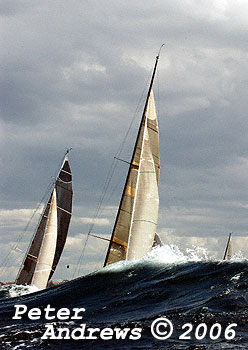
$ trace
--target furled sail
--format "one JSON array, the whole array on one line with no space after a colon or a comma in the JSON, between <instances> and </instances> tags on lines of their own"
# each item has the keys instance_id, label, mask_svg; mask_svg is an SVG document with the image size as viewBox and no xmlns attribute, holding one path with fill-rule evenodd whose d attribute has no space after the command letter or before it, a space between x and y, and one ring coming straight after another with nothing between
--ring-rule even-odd
<instances>
[{"instance_id":1,"label":"furled sail","mask_svg":"<svg viewBox=\"0 0 248 350\"><path fill-rule=\"evenodd\" d=\"M67 156L65 156L58 176L55 183L57 210L57 233L56 248L53 257L52 268L51 268L48 280L50 280L58 263L64 247L67 236L71 218L72 206L72 198L73 194L72 187L72 176ZM32 279L36 268L37 262L44 236L50 209L53 191L44 209L37 229L34 235L23 263L16 279L16 284L24 284L31 285Z\"/></svg>"},{"instance_id":2,"label":"furled sail","mask_svg":"<svg viewBox=\"0 0 248 350\"><path fill-rule=\"evenodd\" d=\"M149 252L153 245L156 229L158 214L158 201L159 161L159 147L158 124L152 88L159 56L157 56L141 122L134 149L133 154L116 219L109 246L104 265L105 266L118 261L127 259L131 260L143 257Z\"/></svg>"},{"instance_id":3,"label":"furled sail","mask_svg":"<svg viewBox=\"0 0 248 350\"><path fill-rule=\"evenodd\" d=\"M36 287L42 289L46 288L48 279L51 271L55 253L57 238L57 211L56 194L56 190L54 189L52 194L51 203L48 215L47 224L45 229L43 238L39 253L37 259L35 270L31 281L31 285Z\"/></svg>"},{"instance_id":4,"label":"furled sail","mask_svg":"<svg viewBox=\"0 0 248 350\"><path fill-rule=\"evenodd\" d=\"M231 259L233 254L232 241L232 235L230 232L227 244L225 251L223 260L229 260Z\"/></svg>"}]
</instances>

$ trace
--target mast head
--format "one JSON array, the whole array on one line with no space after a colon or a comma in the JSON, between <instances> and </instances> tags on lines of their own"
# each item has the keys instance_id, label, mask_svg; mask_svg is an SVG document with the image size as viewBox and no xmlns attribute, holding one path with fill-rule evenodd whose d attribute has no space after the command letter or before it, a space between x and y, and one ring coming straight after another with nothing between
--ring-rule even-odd
<instances>
[{"instance_id":1,"label":"mast head","mask_svg":"<svg viewBox=\"0 0 248 350\"><path fill-rule=\"evenodd\" d=\"M66 153L65 151L64 159L63 159L61 168L62 168L66 160L67 162L68 160L68 156L69 152L73 149L71 148L67 148Z\"/></svg>"},{"instance_id":2,"label":"mast head","mask_svg":"<svg viewBox=\"0 0 248 350\"><path fill-rule=\"evenodd\" d=\"M156 58L159 59L160 54L161 50L165 44L163 43L160 48L158 54Z\"/></svg>"}]
</instances>

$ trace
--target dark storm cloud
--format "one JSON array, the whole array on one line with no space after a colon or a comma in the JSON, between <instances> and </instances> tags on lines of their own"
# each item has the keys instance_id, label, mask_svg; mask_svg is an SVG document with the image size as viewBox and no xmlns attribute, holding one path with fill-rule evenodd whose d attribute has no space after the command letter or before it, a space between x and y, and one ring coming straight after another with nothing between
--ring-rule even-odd
<instances>
[{"instance_id":1,"label":"dark storm cloud","mask_svg":"<svg viewBox=\"0 0 248 350\"><path fill-rule=\"evenodd\" d=\"M144 95L155 57L161 44L166 43L161 55L155 89L160 121L161 169L160 192L160 229L166 241L166 231L173 232L174 237L216 237L232 230L243 236L246 234L247 152L248 148L247 87L248 76L246 43L248 38L247 6L245 1L241 1L238 6L230 0L202 2L194 1L154 1L152 5L147 1L126 2L116 1L47 1L38 2L29 1L4 1L0 3L2 18L1 71L1 112L0 137L2 170L1 205L2 210L33 208L42 196L55 174L65 149L72 146L70 158L74 178L75 210L70 233L71 237L87 232L87 220L93 217L111 163L134 117L133 127L130 132L121 158L129 160L144 100ZM122 163L117 166L116 175L110 189L112 196L108 197L107 205L112 206L111 213L103 212L102 217L113 222L127 168ZM107 234L112 230L110 226L96 226L96 232ZM9 234L19 230L10 225ZM5 226L1 230L1 236L7 231ZM71 247L79 241L71 241ZM135 111L141 96L141 103Z\"/></svg>"}]
</instances>

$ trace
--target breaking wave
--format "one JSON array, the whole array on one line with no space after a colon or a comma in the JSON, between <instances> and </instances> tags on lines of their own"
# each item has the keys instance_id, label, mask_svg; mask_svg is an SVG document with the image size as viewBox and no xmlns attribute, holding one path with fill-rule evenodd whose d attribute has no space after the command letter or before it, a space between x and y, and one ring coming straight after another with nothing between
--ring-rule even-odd
<instances>
[{"instance_id":1,"label":"breaking wave","mask_svg":"<svg viewBox=\"0 0 248 350\"><path fill-rule=\"evenodd\" d=\"M247 349L248 345L247 334L248 312L248 261L239 253L229 262L217 261L208 256L205 250L198 247L194 247L183 252L176 246L169 245L153 249L144 259L130 262L120 262L99 270L90 274L43 291L36 291L29 287L10 285L0 287L0 337L2 349L21 349L25 348L36 349L110 349L121 348L126 350L133 349L171 349L180 350L209 349L213 350L226 349L232 350ZM26 316L19 320L13 320L14 305L25 304L28 309L35 308L43 309L49 304L57 310L61 308L86 308L82 319L88 326L101 328L108 327L131 328L139 326L142 330L142 337L135 341L129 339L123 340L112 339L105 341L99 338L92 340L54 339L41 339L48 321L44 318L33 321ZM194 335L189 341L179 339L182 326L187 323L194 325L204 323L209 327L217 322L224 328L233 323L237 324L235 339L227 340L222 336L215 340L207 338L199 341ZM151 325L154 320L165 316L174 323L174 332L170 339L163 341L155 339L151 333ZM57 319L48 323L56 327L67 327L70 331L80 326L81 320L68 320L62 321Z\"/></svg>"}]
</instances>

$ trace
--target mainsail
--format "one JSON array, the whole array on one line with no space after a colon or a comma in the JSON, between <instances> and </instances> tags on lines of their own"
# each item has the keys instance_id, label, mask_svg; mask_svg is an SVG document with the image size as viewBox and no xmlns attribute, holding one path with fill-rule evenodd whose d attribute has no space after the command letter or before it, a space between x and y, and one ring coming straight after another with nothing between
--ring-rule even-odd
<instances>
[{"instance_id":1,"label":"mainsail","mask_svg":"<svg viewBox=\"0 0 248 350\"><path fill-rule=\"evenodd\" d=\"M50 197L44 209L37 229L32 240L16 279L16 284L23 284L32 285L33 277L36 270L39 259L41 248L44 240L45 232L48 222L53 194L55 188L56 198L57 226L56 247L52 254L52 264L47 279L46 284L51 278L56 268L63 250L67 236L72 212L72 198L73 194L72 187L72 177L67 155L66 155L64 159Z\"/></svg>"},{"instance_id":2,"label":"mainsail","mask_svg":"<svg viewBox=\"0 0 248 350\"><path fill-rule=\"evenodd\" d=\"M48 279L51 271L54 257L55 253L57 238L57 213L56 192L55 188L52 195L50 208L48 216L47 224L42 242L38 256L36 265L31 282L31 286L36 286L37 288L42 289L46 288Z\"/></svg>"},{"instance_id":3,"label":"mainsail","mask_svg":"<svg viewBox=\"0 0 248 350\"><path fill-rule=\"evenodd\" d=\"M159 200L158 195L159 167L159 145L158 124L152 88L159 56L157 56L147 97L136 141L127 177L117 215L111 238L104 265L105 266L121 260L131 260L141 258L147 254L152 248L156 232L158 213Z\"/></svg>"},{"instance_id":4,"label":"mainsail","mask_svg":"<svg viewBox=\"0 0 248 350\"><path fill-rule=\"evenodd\" d=\"M231 259L233 254L232 241L232 234L230 233L229 235L227 244L224 255L223 260L229 260Z\"/></svg>"}]
</instances>

